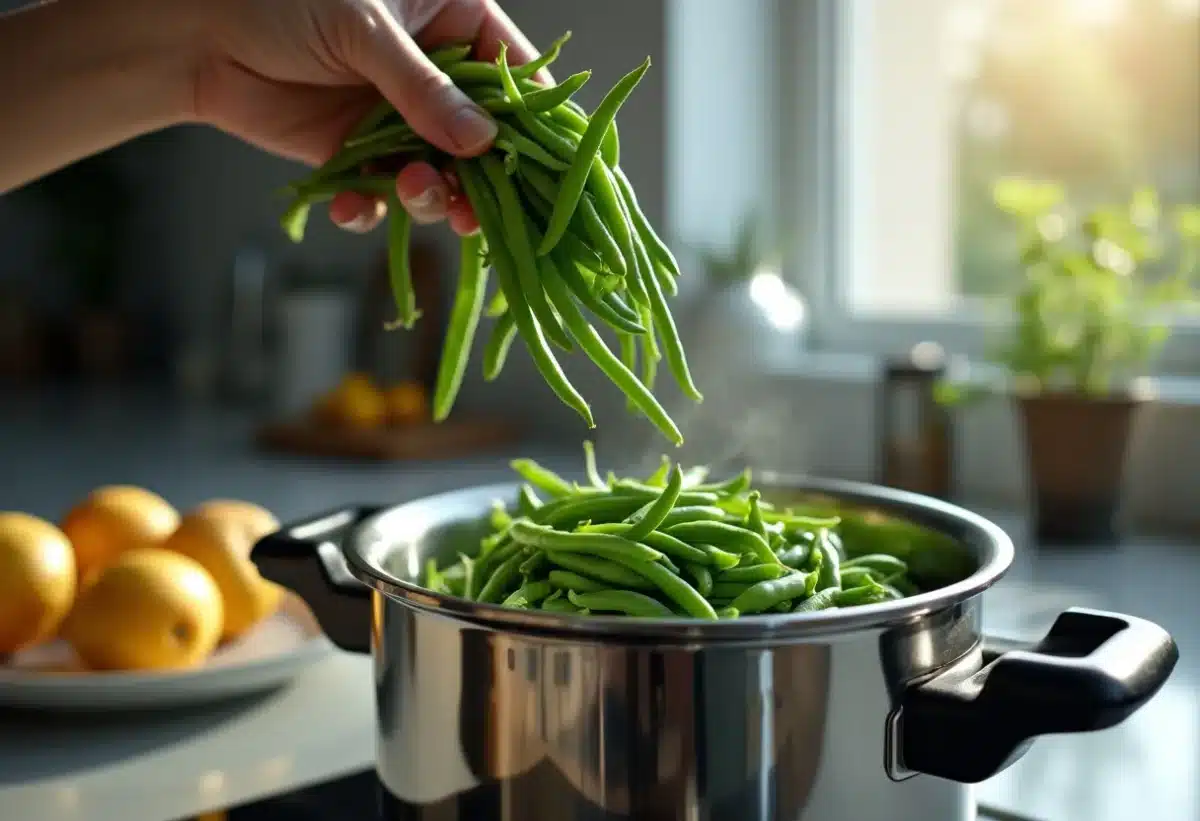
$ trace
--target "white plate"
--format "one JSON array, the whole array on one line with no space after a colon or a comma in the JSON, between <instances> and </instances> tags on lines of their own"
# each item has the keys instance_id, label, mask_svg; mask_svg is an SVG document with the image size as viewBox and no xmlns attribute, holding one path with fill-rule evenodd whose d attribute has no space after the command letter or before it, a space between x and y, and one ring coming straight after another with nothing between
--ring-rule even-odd
<instances>
[{"instance_id":1,"label":"white plate","mask_svg":"<svg viewBox=\"0 0 1200 821\"><path fill-rule=\"evenodd\" d=\"M218 649L202 667L184 671L156 672L90 672L83 669L66 642L58 641L18 653L0 666L0 706L45 708L65 710L147 709L220 700L267 690L288 683L300 670L334 650L304 602L289 593L276 613L236 641Z\"/></svg>"}]
</instances>

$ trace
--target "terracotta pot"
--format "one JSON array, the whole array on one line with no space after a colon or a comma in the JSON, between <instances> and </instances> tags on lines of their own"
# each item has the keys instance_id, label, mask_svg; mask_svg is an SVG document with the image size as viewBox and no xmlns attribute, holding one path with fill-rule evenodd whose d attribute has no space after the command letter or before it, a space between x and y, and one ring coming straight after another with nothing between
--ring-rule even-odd
<instances>
[{"instance_id":1,"label":"terracotta pot","mask_svg":"<svg viewBox=\"0 0 1200 821\"><path fill-rule=\"evenodd\" d=\"M1062 544L1102 544L1118 541L1120 533L1118 518L1127 449L1136 414L1143 402L1131 397L1092 398L1073 394L1048 394L1017 399L1023 428L1034 515L1035 533L1039 543Z\"/></svg>"}]
</instances>

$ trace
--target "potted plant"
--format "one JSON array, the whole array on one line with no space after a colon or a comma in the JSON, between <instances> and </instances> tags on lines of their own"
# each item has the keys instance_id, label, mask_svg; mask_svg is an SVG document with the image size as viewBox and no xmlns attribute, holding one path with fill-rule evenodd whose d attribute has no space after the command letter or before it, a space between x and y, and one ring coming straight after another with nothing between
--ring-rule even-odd
<instances>
[{"instance_id":1,"label":"potted plant","mask_svg":"<svg viewBox=\"0 0 1200 821\"><path fill-rule=\"evenodd\" d=\"M994 186L995 205L1012 218L1020 249L1019 262L1024 274L1011 299L1012 323L991 358L1005 370L1019 416L1028 471L1038 541L1057 543L1099 543L1115 541L1126 451L1135 417L1150 393L1145 389L1147 369L1169 336L1171 313L1194 303L1193 278L1200 265L1200 206L1181 206L1164 215L1153 189L1138 190L1126 204L1101 206L1080 214L1074 212L1061 185L1006 178ZM947 383L940 389L943 401L956 402L969 396L961 384Z\"/></svg>"}]
</instances>

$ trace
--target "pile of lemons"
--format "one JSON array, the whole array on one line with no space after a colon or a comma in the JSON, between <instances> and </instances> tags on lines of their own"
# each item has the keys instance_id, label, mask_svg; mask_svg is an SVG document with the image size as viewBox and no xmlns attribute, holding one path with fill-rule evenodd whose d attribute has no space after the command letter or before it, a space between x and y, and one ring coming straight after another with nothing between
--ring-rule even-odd
<instances>
[{"instance_id":1,"label":"pile of lemons","mask_svg":"<svg viewBox=\"0 0 1200 821\"><path fill-rule=\"evenodd\" d=\"M430 417L429 401L424 388L418 381L404 381L385 388L377 384L368 374L352 373L345 376L334 388L317 398L312 411L313 420L323 426L355 430L369 430L416 425L428 422Z\"/></svg>"},{"instance_id":2,"label":"pile of lemons","mask_svg":"<svg viewBox=\"0 0 1200 821\"><path fill-rule=\"evenodd\" d=\"M209 500L182 515L166 500L147 489L129 486L98 487L70 511L59 526L22 512L0 512L0 657L58 639L68 642L82 663L92 670L164 670L189 668L203 663L221 643L236 639L277 610L284 590L260 576L248 556L257 540L278 528L277 519L264 508L244 501Z\"/></svg>"}]
</instances>

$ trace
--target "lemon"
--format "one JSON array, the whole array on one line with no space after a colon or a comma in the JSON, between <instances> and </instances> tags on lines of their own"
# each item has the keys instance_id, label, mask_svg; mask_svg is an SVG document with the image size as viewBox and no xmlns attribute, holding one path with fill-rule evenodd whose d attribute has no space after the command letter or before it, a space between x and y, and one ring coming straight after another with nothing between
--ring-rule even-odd
<instances>
[{"instance_id":1,"label":"lemon","mask_svg":"<svg viewBox=\"0 0 1200 821\"><path fill-rule=\"evenodd\" d=\"M427 420L429 416L428 398L424 386L416 382L402 382L388 389L384 395L384 400L388 424L400 426L420 423Z\"/></svg>"},{"instance_id":2,"label":"lemon","mask_svg":"<svg viewBox=\"0 0 1200 821\"><path fill-rule=\"evenodd\" d=\"M159 545L178 526L179 514L166 500L149 490L130 486L106 486L95 489L64 518L62 528L74 548L79 579L85 585L123 551Z\"/></svg>"},{"instance_id":3,"label":"lemon","mask_svg":"<svg viewBox=\"0 0 1200 821\"><path fill-rule=\"evenodd\" d=\"M213 500L197 507L184 516L179 527L163 546L197 562L210 574L219 589L223 603L222 638L235 639L276 611L282 600L283 588L261 577L248 555L259 538L278 529L279 523L269 511L250 503L225 500Z\"/></svg>"},{"instance_id":4,"label":"lemon","mask_svg":"<svg viewBox=\"0 0 1200 821\"><path fill-rule=\"evenodd\" d=\"M80 595L61 631L85 665L97 670L160 670L189 668L203 663L219 643L224 609L220 592L211 575L198 563L175 552L155 547L124 550Z\"/></svg>"},{"instance_id":5,"label":"lemon","mask_svg":"<svg viewBox=\"0 0 1200 821\"><path fill-rule=\"evenodd\" d=\"M39 643L52 636L72 606L76 590L76 568L73 550L65 534L51 523L23 513L0 511L0 654L12 653Z\"/></svg>"}]
</instances>

